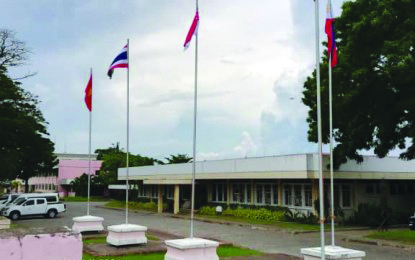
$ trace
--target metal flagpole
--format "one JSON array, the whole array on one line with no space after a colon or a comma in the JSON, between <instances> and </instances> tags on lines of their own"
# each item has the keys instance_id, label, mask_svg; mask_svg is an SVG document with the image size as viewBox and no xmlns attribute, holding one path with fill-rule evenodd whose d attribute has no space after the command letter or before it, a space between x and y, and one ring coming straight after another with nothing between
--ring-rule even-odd
<instances>
[{"instance_id":1,"label":"metal flagpole","mask_svg":"<svg viewBox=\"0 0 415 260\"><path fill-rule=\"evenodd\" d=\"M127 70L127 143L126 147L127 151L126 158L126 224L128 224L128 211L129 183L129 69L130 65L129 60L129 39L127 39L127 65L128 63Z\"/></svg>"},{"instance_id":2,"label":"metal flagpole","mask_svg":"<svg viewBox=\"0 0 415 260\"><path fill-rule=\"evenodd\" d=\"M92 108L89 114L89 143L88 162L88 196L87 211L87 215L90 215L90 185L91 167L91 135L92 117ZM92 77L92 68L90 68L90 77ZM92 103L92 96L91 98L91 105ZM91 96L92 94L92 88L91 90Z\"/></svg>"},{"instance_id":3,"label":"metal flagpole","mask_svg":"<svg viewBox=\"0 0 415 260\"><path fill-rule=\"evenodd\" d=\"M335 246L334 225L334 217L335 219L334 210L334 184L333 163L333 137L332 116L332 73L331 62L332 58L330 53L329 59L329 63L328 68L329 66L329 103L330 135L330 182L331 196L330 200L331 206L331 241L332 246Z\"/></svg>"},{"instance_id":4,"label":"metal flagpole","mask_svg":"<svg viewBox=\"0 0 415 260\"><path fill-rule=\"evenodd\" d=\"M191 209L190 238L194 238L194 213L195 181L196 159L196 138L197 106L197 76L198 54L198 28L196 28L195 43L195 79L194 100L194 115L193 136L193 153L192 174L192 180ZM198 12L198 0L196 0L196 12Z\"/></svg>"},{"instance_id":5,"label":"metal flagpole","mask_svg":"<svg viewBox=\"0 0 415 260\"><path fill-rule=\"evenodd\" d=\"M319 35L319 0L315 0L315 21L316 39L315 37L316 43L316 69L317 91L317 100L318 134L318 143L319 165L319 187L320 209L320 228L321 250L321 259L325 259L325 247L324 226L324 205L323 182L323 173L322 150L322 133L321 128L322 130L321 119L321 104L320 81L320 61L319 40L320 42Z\"/></svg>"}]
</instances>

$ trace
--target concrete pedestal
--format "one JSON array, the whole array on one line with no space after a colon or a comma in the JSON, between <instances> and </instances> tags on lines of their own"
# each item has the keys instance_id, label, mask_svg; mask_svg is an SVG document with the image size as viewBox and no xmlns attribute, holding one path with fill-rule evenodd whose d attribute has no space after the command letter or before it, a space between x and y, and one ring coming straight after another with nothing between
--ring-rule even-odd
<instances>
[{"instance_id":1,"label":"concrete pedestal","mask_svg":"<svg viewBox=\"0 0 415 260\"><path fill-rule=\"evenodd\" d=\"M139 244L147 244L147 239L144 233L147 231L147 227L133 224L122 224L118 225L107 226L108 231L107 240L106 240L108 244L116 246L130 245Z\"/></svg>"},{"instance_id":2,"label":"concrete pedestal","mask_svg":"<svg viewBox=\"0 0 415 260\"><path fill-rule=\"evenodd\" d=\"M9 229L10 227L11 222L8 218L1 216L0 217L0 229Z\"/></svg>"},{"instance_id":3,"label":"concrete pedestal","mask_svg":"<svg viewBox=\"0 0 415 260\"><path fill-rule=\"evenodd\" d=\"M326 246L325 249L325 259L337 259L341 260L343 259L358 260L362 260L366 255L364 251L361 251L350 249L345 248L337 246ZM301 254L304 255L304 260L317 260L321 259L321 247L316 247L314 248L305 248L301 249Z\"/></svg>"},{"instance_id":4,"label":"concrete pedestal","mask_svg":"<svg viewBox=\"0 0 415 260\"><path fill-rule=\"evenodd\" d=\"M95 216L87 215L86 216L76 217L73 218L74 223L72 227L72 230L79 232L92 231L103 231L104 229L102 223L104 220L104 218Z\"/></svg>"},{"instance_id":5,"label":"concrete pedestal","mask_svg":"<svg viewBox=\"0 0 415 260\"><path fill-rule=\"evenodd\" d=\"M164 260L192 260L196 259L201 260L219 260L216 250L219 245L219 242L198 238L184 238L186 239L166 240L165 243L167 247L167 252L165 256Z\"/></svg>"}]
</instances>

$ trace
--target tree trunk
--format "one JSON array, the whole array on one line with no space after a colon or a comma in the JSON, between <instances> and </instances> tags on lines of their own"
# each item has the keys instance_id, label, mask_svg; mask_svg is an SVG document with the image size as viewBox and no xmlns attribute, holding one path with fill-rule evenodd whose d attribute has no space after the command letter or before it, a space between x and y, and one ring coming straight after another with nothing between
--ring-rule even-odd
<instances>
[{"instance_id":1,"label":"tree trunk","mask_svg":"<svg viewBox=\"0 0 415 260\"><path fill-rule=\"evenodd\" d=\"M29 188L28 179L30 178L26 178L24 179L25 183L25 193L29 193Z\"/></svg>"}]
</instances>

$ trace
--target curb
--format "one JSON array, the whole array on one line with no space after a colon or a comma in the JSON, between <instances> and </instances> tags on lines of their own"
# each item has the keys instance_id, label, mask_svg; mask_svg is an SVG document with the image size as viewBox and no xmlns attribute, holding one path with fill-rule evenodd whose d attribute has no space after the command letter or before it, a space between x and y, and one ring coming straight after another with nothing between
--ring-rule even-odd
<instances>
[{"instance_id":1,"label":"curb","mask_svg":"<svg viewBox=\"0 0 415 260\"><path fill-rule=\"evenodd\" d=\"M363 238L358 238L354 237L348 238L347 237L342 239L342 240L346 242L353 242L358 243L371 245L383 247L391 247L413 251L415 252L415 246L411 245L400 244L387 241L388 240L374 240Z\"/></svg>"}]
</instances>

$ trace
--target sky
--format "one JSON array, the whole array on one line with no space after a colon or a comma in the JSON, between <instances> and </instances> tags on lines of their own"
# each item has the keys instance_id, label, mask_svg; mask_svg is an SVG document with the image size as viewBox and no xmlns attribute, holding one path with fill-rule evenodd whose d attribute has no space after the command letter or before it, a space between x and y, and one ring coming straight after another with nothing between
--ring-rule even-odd
<instances>
[{"instance_id":1,"label":"sky","mask_svg":"<svg viewBox=\"0 0 415 260\"><path fill-rule=\"evenodd\" d=\"M192 155L193 135L193 110L195 55L195 40L185 52L183 44L195 13L195 0L114 0L110 1L90 0L20 0L12 1L0 0L0 28L13 30L32 52L28 64L9 70L9 76L17 78L36 71L36 76L23 80L23 88L38 96L41 110L48 124L48 131L58 153L88 153L89 113L84 102L84 92L92 67L93 78L92 150L109 147L118 142L126 149L126 127L127 69L116 69L111 80L106 75L109 65L129 39L130 45L130 152L159 159L178 153ZM315 42L314 1L296 0L211 0L207 1L199 0L200 17L198 55L197 160L205 160L317 152L317 144L307 142L307 108L301 102L304 81L315 68ZM324 42L325 1L320 1L320 39ZM342 0L332 0L334 17L340 15Z\"/></svg>"}]
</instances>

